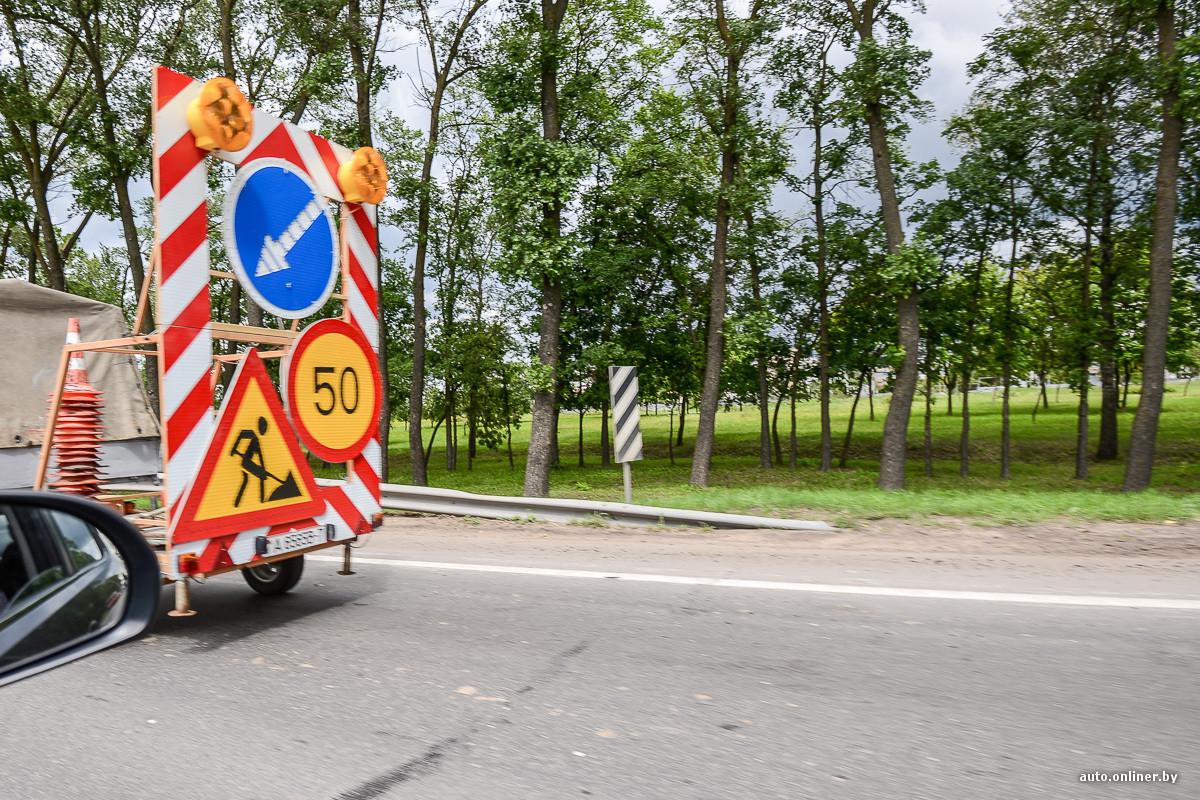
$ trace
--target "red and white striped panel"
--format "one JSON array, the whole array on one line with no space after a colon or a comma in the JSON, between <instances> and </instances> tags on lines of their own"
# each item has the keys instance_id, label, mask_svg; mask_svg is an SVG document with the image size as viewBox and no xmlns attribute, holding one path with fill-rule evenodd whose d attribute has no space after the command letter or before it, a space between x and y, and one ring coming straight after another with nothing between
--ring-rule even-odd
<instances>
[{"instance_id":1,"label":"red and white striped panel","mask_svg":"<svg viewBox=\"0 0 1200 800\"><path fill-rule=\"evenodd\" d=\"M160 246L159 327L163 334L162 413L164 436L164 466L168 520L199 468L210 439L214 415L209 371L213 368L207 234L207 153L197 148L186 119L186 107L200 92L202 83L163 67L157 67L154 76L154 164L157 240ZM282 158L306 172L329 199L342 204L342 256L349 269L343 269L346 319L364 334L377 355L379 347L377 240L375 206L346 203L335 179L339 165L352 157L353 151L255 109L253 135L247 147L235 153L214 150L213 157L238 165L266 157ZM348 540L369 529L372 516L380 512L381 447L377 433L359 456L351 462L345 486L321 488L327 511L317 517L181 545L170 549L173 577L179 577L179 556L193 553L200 559L190 571L202 572L255 560L255 537L318 524L335 524L337 541Z\"/></svg>"},{"instance_id":2,"label":"red and white striped panel","mask_svg":"<svg viewBox=\"0 0 1200 800\"><path fill-rule=\"evenodd\" d=\"M173 512L204 457L213 422L213 400L209 376L213 366L209 285L209 250L207 240L207 153L197 147L187 121L186 106L200 94L201 85L190 78L160 67L153 75L154 143L153 168L156 232L159 260L157 303L161 373L160 385L165 501L169 513Z\"/></svg>"},{"instance_id":3,"label":"red and white striped panel","mask_svg":"<svg viewBox=\"0 0 1200 800\"><path fill-rule=\"evenodd\" d=\"M246 147L236 152L218 150L211 152L214 157L235 165L241 165L260 158L271 157L284 159L307 173L326 197L339 203L345 201L337 181L338 167L353 156L353 151L300 128L293 124L255 109L253 113L253 127L251 139Z\"/></svg>"},{"instance_id":4,"label":"red and white striped panel","mask_svg":"<svg viewBox=\"0 0 1200 800\"><path fill-rule=\"evenodd\" d=\"M343 241L342 256L347 267L343 274L349 277L342 289L346 295L346 320L362 332L370 343L378 361L380 324L377 314L379 290L379 280L376 206L344 203L341 228ZM378 506L380 498L380 486L382 471L382 451L377 427L374 434L362 452L351 464L352 482L348 482L347 489L351 489L361 483Z\"/></svg>"}]
</instances>

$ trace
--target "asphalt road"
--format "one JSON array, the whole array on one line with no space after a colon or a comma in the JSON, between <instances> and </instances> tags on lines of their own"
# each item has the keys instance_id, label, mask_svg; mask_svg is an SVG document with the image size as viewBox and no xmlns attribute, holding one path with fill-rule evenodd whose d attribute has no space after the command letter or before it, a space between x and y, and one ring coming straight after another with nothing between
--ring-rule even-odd
<instances>
[{"instance_id":1,"label":"asphalt road","mask_svg":"<svg viewBox=\"0 0 1200 800\"><path fill-rule=\"evenodd\" d=\"M255 596L237 576L219 577L193 591L197 617L161 619L146 637L0 691L0 798L485 798L1077 798L1200 797L1200 610L1097 607L902 597L403 567L388 563L358 563L356 576L337 576L337 563L310 560L296 593L278 599ZM781 539L687 538L590 530L523 532L515 544L504 527L479 526L474 535L449 537L432 522L414 530L391 523L361 554L383 561L408 560L844 584L1196 599L1200 586L1196 562L980 559L856 553L809 554ZM1175 785L1083 783L1081 773L1178 772Z\"/></svg>"}]
</instances>

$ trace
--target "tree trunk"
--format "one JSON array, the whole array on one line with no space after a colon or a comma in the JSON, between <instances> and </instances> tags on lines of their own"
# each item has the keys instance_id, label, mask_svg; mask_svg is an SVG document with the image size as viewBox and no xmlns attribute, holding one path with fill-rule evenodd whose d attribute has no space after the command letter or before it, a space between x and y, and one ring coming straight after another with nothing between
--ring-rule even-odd
<instances>
[{"instance_id":1,"label":"tree trunk","mask_svg":"<svg viewBox=\"0 0 1200 800\"><path fill-rule=\"evenodd\" d=\"M1113 212L1112 204L1107 200L1098 240L1100 255L1100 274L1098 299L1100 326L1098 341L1100 348L1099 358L1101 382L1101 420L1096 455L1097 460L1112 460L1118 456L1118 420L1119 390L1116 357L1117 339L1115 301L1114 297L1117 267L1114 263L1114 245L1111 232Z\"/></svg>"},{"instance_id":2,"label":"tree trunk","mask_svg":"<svg viewBox=\"0 0 1200 800\"><path fill-rule=\"evenodd\" d=\"M874 380L873 369L872 373L868 379L867 383L869 406L869 420L873 422L875 419L873 400Z\"/></svg>"},{"instance_id":3,"label":"tree trunk","mask_svg":"<svg viewBox=\"0 0 1200 800\"><path fill-rule=\"evenodd\" d=\"M351 28L348 45L354 70L355 94L354 100L359 142L359 146L373 146L371 105L372 93L371 83L374 66L374 53L364 46L370 39L362 18L361 9L361 0L347 0L348 21Z\"/></svg>"},{"instance_id":4,"label":"tree trunk","mask_svg":"<svg viewBox=\"0 0 1200 800\"><path fill-rule=\"evenodd\" d=\"M1010 419L1010 398L1012 375L1013 345L1013 298L1015 278L1015 270L1018 247L1018 223L1015 187L1015 179L1009 178L1011 224L1010 232L1011 246L1005 293L1004 336L1002 363L1003 390L1000 477L1006 479L1011 478L1010 453L1011 436Z\"/></svg>"},{"instance_id":5,"label":"tree trunk","mask_svg":"<svg viewBox=\"0 0 1200 800\"><path fill-rule=\"evenodd\" d=\"M682 395L679 416L679 426L676 435L676 447L683 447L685 421L688 402L686 394Z\"/></svg>"},{"instance_id":6,"label":"tree trunk","mask_svg":"<svg viewBox=\"0 0 1200 800\"><path fill-rule=\"evenodd\" d=\"M510 468L510 472L515 470L515 463L512 445L512 418L510 406L510 398L507 379L507 369L504 370L502 381L503 400L506 429L506 439L508 460Z\"/></svg>"},{"instance_id":7,"label":"tree trunk","mask_svg":"<svg viewBox=\"0 0 1200 800\"><path fill-rule=\"evenodd\" d=\"M780 439L778 431L778 416L780 407L785 397L781 392L776 401L772 417L771 427L774 450L775 463L782 466L783 460Z\"/></svg>"},{"instance_id":8,"label":"tree trunk","mask_svg":"<svg viewBox=\"0 0 1200 800\"><path fill-rule=\"evenodd\" d=\"M689 483L693 486L704 487L708 485L715 434L715 421L720 399L720 383L724 348L723 326L726 302L725 249L728 226L728 201L723 195L718 201L717 230L717 248L719 255L714 258L708 332L706 347L706 363L697 431Z\"/></svg>"},{"instance_id":9,"label":"tree trunk","mask_svg":"<svg viewBox=\"0 0 1200 800\"><path fill-rule=\"evenodd\" d=\"M427 256L432 180L432 166L440 133L440 111L461 40L481 5L478 1L464 15L441 64L437 63L434 30L427 27L425 31L434 68L434 90L430 107L429 127L423 158L418 197L417 221L418 227L413 272L413 367L408 409L410 452L420 455L421 428L425 383L427 336L427 316L424 297L424 285ZM413 485L422 486L427 485L427 466L424 459L413 456L411 468ZM360 0L348 0L356 9ZM356 54L356 67L361 56ZM366 72L356 68L356 74ZM361 119L362 111L360 103L359 114Z\"/></svg>"},{"instance_id":10,"label":"tree trunk","mask_svg":"<svg viewBox=\"0 0 1200 800\"><path fill-rule=\"evenodd\" d=\"M860 375L851 409L850 416L838 465L839 469L846 467L855 419L856 409L861 397L861 392L863 384L868 372L864 371Z\"/></svg>"},{"instance_id":11,"label":"tree trunk","mask_svg":"<svg viewBox=\"0 0 1200 800\"><path fill-rule=\"evenodd\" d=\"M601 463L602 467L606 467L611 466L609 422L609 400L607 395L608 389L605 385L606 396L601 402L602 419L601 434Z\"/></svg>"},{"instance_id":12,"label":"tree trunk","mask_svg":"<svg viewBox=\"0 0 1200 800\"><path fill-rule=\"evenodd\" d=\"M427 467L420 445L422 436L421 429L424 401L427 322L424 287L429 217L429 202L428 193L432 162L432 148L428 146L422 170L422 186L419 191L418 210L418 232L413 271L413 353L408 415L410 451L413 455L411 464L412 482L414 486L426 486L428 482Z\"/></svg>"},{"instance_id":13,"label":"tree trunk","mask_svg":"<svg viewBox=\"0 0 1200 800\"><path fill-rule=\"evenodd\" d=\"M446 467L448 471L455 471L457 466L457 452L456 431L457 425L455 403L456 390L449 388L450 382L450 376L448 371L447 376L447 389L445 394L447 410L447 422L445 434L446 438Z\"/></svg>"},{"instance_id":14,"label":"tree trunk","mask_svg":"<svg viewBox=\"0 0 1200 800\"><path fill-rule=\"evenodd\" d=\"M832 470L832 437L830 415L830 392L829 361L830 357L828 301L829 287L826 219L824 213L823 104L827 98L818 93L813 96L813 131L814 135L813 180L814 223L817 242L816 258L818 299L818 334L820 433L820 472L826 472ZM796 469L795 422L795 398L793 389L792 402L793 426L791 468ZM822 53L821 79L823 85L825 74L827 50Z\"/></svg>"},{"instance_id":15,"label":"tree trunk","mask_svg":"<svg viewBox=\"0 0 1200 800\"><path fill-rule=\"evenodd\" d=\"M757 356L758 403L760 414L760 430L759 469L772 469L771 438L771 422L769 414L768 374L765 349L761 341ZM761 310L761 294L759 264L751 241L748 259L753 303L755 310ZM748 209L745 213L748 239L752 237L753 219L753 212Z\"/></svg>"},{"instance_id":16,"label":"tree trunk","mask_svg":"<svg viewBox=\"0 0 1200 800\"><path fill-rule=\"evenodd\" d=\"M100 7L96 6L92 18L80 18L81 28L86 44L85 51L91 71L97 109L99 113L97 123L105 145L101 155L107 163L107 170L114 192L126 253L133 282L139 292L146 278L137 227L137 222L129 190L130 172L122 152L126 146L118 138L116 130L116 115L110 103L108 90L111 76L106 73L104 45L99 37L101 30ZM158 358L146 358L146 387L152 411L156 416L159 409ZM154 329L153 316L153 304L148 304L141 327L135 334L148 333Z\"/></svg>"},{"instance_id":17,"label":"tree trunk","mask_svg":"<svg viewBox=\"0 0 1200 800\"><path fill-rule=\"evenodd\" d=\"M960 477L965 478L969 476L969 450L970 428L970 410L969 406L970 388L970 374L967 370L962 373L961 415L962 420L959 443Z\"/></svg>"},{"instance_id":18,"label":"tree trunk","mask_svg":"<svg viewBox=\"0 0 1200 800\"><path fill-rule=\"evenodd\" d=\"M539 497L549 496L549 473L554 457L556 388L557 384L558 330L561 321L562 305L562 284L544 277L542 291L542 310L538 354L540 363L552 367L546 385L534 391L529 452L526 468L524 492L526 496Z\"/></svg>"},{"instance_id":19,"label":"tree trunk","mask_svg":"<svg viewBox=\"0 0 1200 800\"><path fill-rule=\"evenodd\" d=\"M227 317L229 323L236 325L241 323L241 287L237 281L231 281ZM237 363L226 363L222 371L222 382L223 392L227 392L232 382L233 377L236 371ZM223 347L225 355L231 355L236 352L237 343L228 340Z\"/></svg>"},{"instance_id":20,"label":"tree trunk","mask_svg":"<svg viewBox=\"0 0 1200 800\"><path fill-rule=\"evenodd\" d=\"M557 466L561 465L560 439L560 428L561 406L557 399L562 396L560 392L555 392L555 402L553 408L553 423L551 428L552 434L551 451L552 455L551 462L552 466ZM562 348L560 342L560 353Z\"/></svg>"},{"instance_id":21,"label":"tree trunk","mask_svg":"<svg viewBox=\"0 0 1200 800\"><path fill-rule=\"evenodd\" d=\"M372 91L372 77L376 63L376 43L383 20L382 14L376 18L374 36L367 28L362 17L360 0L347 0L347 18L351 30L348 39L355 89L354 99L357 140L360 146L373 146ZM389 455L392 415L390 387L391 381L388 359L390 332L385 320L382 262L379 262L376 283L379 288L375 313L379 323L378 367L380 371L382 400L378 431L381 448L381 481L390 481ZM412 433L412 414L409 415L410 433L410 459L413 464L420 462L422 473L424 469L423 451L420 446L420 408L418 408L415 440ZM251 318L262 324L262 312L251 299L247 297ZM298 122L307 103L306 98L295 111L294 122Z\"/></svg>"},{"instance_id":22,"label":"tree trunk","mask_svg":"<svg viewBox=\"0 0 1200 800\"><path fill-rule=\"evenodd\" d=\"M796 397L795 386L793 385L790 397L790 415L791 419L789 447L789 466L791 470L796 470L798 465L797 430L796 407ZM830 457L830 469L832 460L831 447L823 452L828 452ZM822 457L822 464L824 464L824 454ZM822 469L822 471L828 471L828 469Z\"/></svg>"},{"instance_id":23,"label":"tree trunk","mask_svg":"<svg viewBox=\"0 0 1200 800\"><path fill-rule=\"evenodd\" d=\"M1076 455L1074 476L1076 480L1086 480L1088 476L1089 404L1088 398L1090 386L1090 349L1087 345L1085 336L1080 362L1079 400L1077 410ZM1083 273L1081 281L1081 304L1084 320L1083 324L1087 326L1090 315L1091 237L1090 230L1085 233L1085 251L1083 259Z\"/></svg>"},{"instance_id":24,"label":"tree trunk","mask_svg":"<svg viewBox=\"0 0 1200 800\"><path fill-rule=\"evenodd\" d=\"M985 223L983 237L980 243L980 249L973 280L969 314L963 354L962 381L960 386L962 417L959 446L960 477L965 478L969 476L969 448L970 426L969 398L971 390L971 376L974 341L979 309L983 273L987 250L991 243L990 217Z\"/></svg>"},{"instance_id":25,"label":"tree trunk","mask_svg":"<svg viewBox=\"0 0 1200 800\"><path fill-rule=\"evenodd\" d=\"M1159 60L1169 77L1162 91L1162 134L1156 179L1147 314L1145 331L1141 394L1132 427L1123 487L1125 491L1140 491L1149 488L1155 454L1157 429L1164 391L1165 364L1171 295L1172 254L1177 202L1177 188L1183 127L1183 121L1179 109L1179 77L1175 70L1176 40L1174 6L1166 0L1160 0L1157 6L1158 46Z\"/></svg>"},{"instance_id":26,"label":"tree trunk","mask_svg":"<svg viewBox=\"0 0 1200 800\"><path fill-rule=\"evenodd\" d=\"M578 466L583 468L584 464L584 409L580 408L579 412L578 427Z\"/></svg>"},{"instance_id":27,"label":"tree trunk","mask_svg":"<svg viewBox=\"0 0 1200 800\"><path fill-rule=\"evenodd\" d=\"M883 432L878 487L887 490L902 490L905 486L905 464L907 452L907 434L918 375L918 355L920 335L919 314L919 294L916 286L910 286L897 303L897 343L904 355L896 374ZM862 100L865 114L887 246L888 256L899 256L904 244L904 234L895 182L883 105L880 97L883 91L877 88ZM851 7L853 20L860 40L874 41L873 26L880 11L874 2L865 0L861 4L861 12ZM873 78L882 81L877 73Z\"/></svg>"},{"instance_id":28,"label":"tree trunk","mask_svg":"<svg viewBox=\"0 0 1200 800\"><path fill-rule=\"evenodd\" d=\"M1000 478L1007 479L1011 477L1010 454L1011 441L1010 408L1011 363L1007 361L1004 365L1004 379L1002 406L1001 462L1000 467Z\"/></svg>"},{"instance_id":29,"label":"tree trunk","mask_svg":"<svg viewBox=\"0 0 1200 800\"><path fill-rule=\"evenodd\" d=\"M427 324L424 285L428 245L432 164L440 130L440 109L444 87L441 73L437 73L434 95L430 110L429 130L423 159L420 185L418 189L417 234L413 271L413 359L408 411L410 451L414 451L414 444L421 440L421 423L424 401ZM411 468L413 486L427 486L427 466L423 459L413 458Z\"/></svg>"},{"instance_id":30,"label":"tree trunk","mask_svg":"<svg viewBox=\"0 0 1200 800\"><path fill-rule=\"evenodd\" d=\"M932 417L932 369L926 369L924 431L923 448L924 462L924 473L926 477L933 477L933 469L931 425Z\"/></svg>"},{"instance_id":31,"label":"tree trunk","mask_svg":"<svg viewBox=\"0 0 1200 800\"><path fill-rule=\"evenodd\" d=\"M233 55L233 11L235 4L235 0L221 0L221 19L219 28L222 54L222 61L224 77L237 82L236 68Z\"/></svg>"},{"instance_id":32,"label":"tree trunk","mask_svg":"<svg viewBox=\"0 0 1200 800\"><path fill-rule=\"evenodd\" d=\"M549 492L549 472L556 458L557 422L558 353L561 326L563 285L560 278L545 273L542 277L538 357L540 364L550 373L542 376L534 393L529 447L524 486L525 496L546 497ZM541 0L543 46L540 84L543 137L546 142L558 142L561 137L558 90L558 32L567 10L568 0ZM562 203L556 199L542 205L543 229L548 239L557 240L562 234Z\"/></svg>"},{"instance_id":33,"label":"tree trunk","mask_svg":"<svg viewBox=\"0 0 1200 800\"><path fill-rule=\"evenodd\" d=\"M905 486L904 472L907 444L907 432L916 385L919 338L919 292L914 288L898 304L899 329L898 342L905 354L895 378L884 429L882 446L879 488L890 490L902 490Z\"/></svg>"},{"instance_id":34,"label":"tree trunk","mask_svg":"<svg viewBox=\"0 0 1200 800\"><path fill-rule=\"evenodd\" d=\"M689 484L698 487L707 487L715 438L715 422L719 403L724 344L723 330L727 299L726 253L731 211L731 196L738 171L740 145L735 139L740 114L738 95L740 58L726 35L726 90L723 102L723 133L720 184L716 210L706 351L706 361L697 434ZM724 0L716 0L718 14L723 18Z\"/></svg>"},{"instance_id":35,"label":"tree trunk","mask_svg":"<svg viewBox=\"0 0 1200 800\"><path fill-rule=\"evenodd\" d=\"M1099 176L1100 144L1098 138L1094 138L1090 155L1086 194L1088 200L1087 223L1084 227L1084 247L1080 288L1081 326L1083 327L1079 357L1080 371L1079 387L1080 395L1077 410L1077 424L1075 470L1075 480L1085 480L1088 476L1089 403L1088 398L1090 386L1091 346L1094 329L1092 322L1091 293L1094 217L1092 213L1092 205Z\"/></svg>"},{"instance_id":36,"label":"tree trunk","mask_svg":"<svg viewBox=\"0 0 1200 800\"><path fill-rule=\"evenodd\" d=\"M34 165L29 171L30 191L33 198L37 224L44 240L44 246L40 246L35 238L31 237L29 241L31 249L41 254L44 265L49 288L64 292L68 291L65 273L65 265L48 202L49 187L45 185L39 165ZM31 129L36 127L33 123L29 123Z\"/></svg>"},{"instance_id":37,"label":"tree trunk","mask_svg":"<svg viewBox=\"0 0 1200 800\"><path fill-rule=\"evenodd\" d=\"M671 403L669 407L669 425L668 450L670 465L674 467L674 403Z\"/></svg>"},{"instance_id":38,"label":"tree trunk","mask_svg":"<svg viewBox=\"0 0 1200 800\"><path fill-rule=\"evenodd\" d=\"M953 392L957 384L956 380L957 376L952 369L948 367L946 375L947 399L947 416L953 416Z\"/></svg>"},{"instance_id":39,"label":"tree trunk","mask_svg":"<svg viewBox=\"0 0 1200 800\"><path fill-rule=\"evenodd\" d=\"M441 418L438 419L431 433L430 441L423 451L425 462L428 463L431 456L432 450L436 441L438 431L441 426L447 419L447 415L443 414Z\"/></svg>"},{"instance_id":40,"label":"tree trunk","mask_svg":"<svg viewBox=\"0 0 1200 800\"><path fill-rule=\"evenodd\" d=\"M144 270L137 228L137 222L128 186L129 175L113 176L117 196L119 213L133 281L139 292L142 285L148 278ZM152 411L157 417L160 406L159 399L158 358L145 358L146 388ZM135 334L147 334L154 330L154 303L148 303L141 327ZM107 146L114 148L118 147L115 132L109 122L106 133L106 138L112 137Z\"/></svg>"},{"instance_id":41,"label":"tree trunk","mask_svg":"<svg viewBox=\"0 0 1200 800\"><path fill-rule=\"evenodd\" d=\"M1080 388L1080 394L1077 411L1076 452L1075 472L1074 477L1078 480L1086 480L1088 476L1088 453L1087 448L1089 432L1088 433L1089 414L1088 391L1089 387L1086 374L1085 381Z\"/></svg>"},{"instance_id":42,"label":"tree trunk","mask_svg":"<svg viewBox=\"0 0 1200 800\"><path fill-rule=\"evenodd\" d=\"M28 274L27 281L33 284L38 284L38 263L36 243L39 235L40 225L39 220L35 215L31 228L28 233L28 247L27 270Z\"/></svg>"},{"instance_id":43,"label":"tree trunk","mask_svg":"<svg viewBox=\"0 0 1200 800\"><path fill-rule=\"evenodd\" d=\"M467 418L466 422L468 431L468 470L473 470L473 462L477 453L477 387L472 385L469 391L468 397Z\"/></svg>"}]
</instances>

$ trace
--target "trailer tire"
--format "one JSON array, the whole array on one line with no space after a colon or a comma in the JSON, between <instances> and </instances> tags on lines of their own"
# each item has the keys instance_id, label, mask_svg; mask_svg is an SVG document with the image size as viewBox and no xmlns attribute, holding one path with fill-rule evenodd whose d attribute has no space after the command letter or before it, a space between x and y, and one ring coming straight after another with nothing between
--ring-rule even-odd
<instances>
[{"instance_id":1,"label":"trailer tire","mask_svg":"<svg viewBox=\"0 0 1200 800\"><path fill-rule=\"evenodd\" d=\"M244 568L241 572L246 583L256 592L263 595L278 595L286 593L297 585L303 573L304 561L303 554L291 558L251 567Z\"/></svg>"}]
</instances>

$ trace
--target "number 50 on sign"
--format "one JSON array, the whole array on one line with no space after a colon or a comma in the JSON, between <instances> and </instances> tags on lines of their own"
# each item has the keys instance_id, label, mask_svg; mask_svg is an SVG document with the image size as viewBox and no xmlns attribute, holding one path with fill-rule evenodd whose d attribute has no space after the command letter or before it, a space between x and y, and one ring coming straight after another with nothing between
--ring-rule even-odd
<instances>
[{"instance_id":1,"label":"number 50 on sign","mask_svg":"<svg viewBox=\"0 0 1200 800\"><path fill-rule=\"evenodd\" d=\"M327 462L349 461L362 451L377 426L382 404L380 375L369 343L359 330L339 319L326 319L308 326L295 341L292 351L284 360L283 385L288 414L299 437L312 453Z\"/></svg>"}]
</instances>

